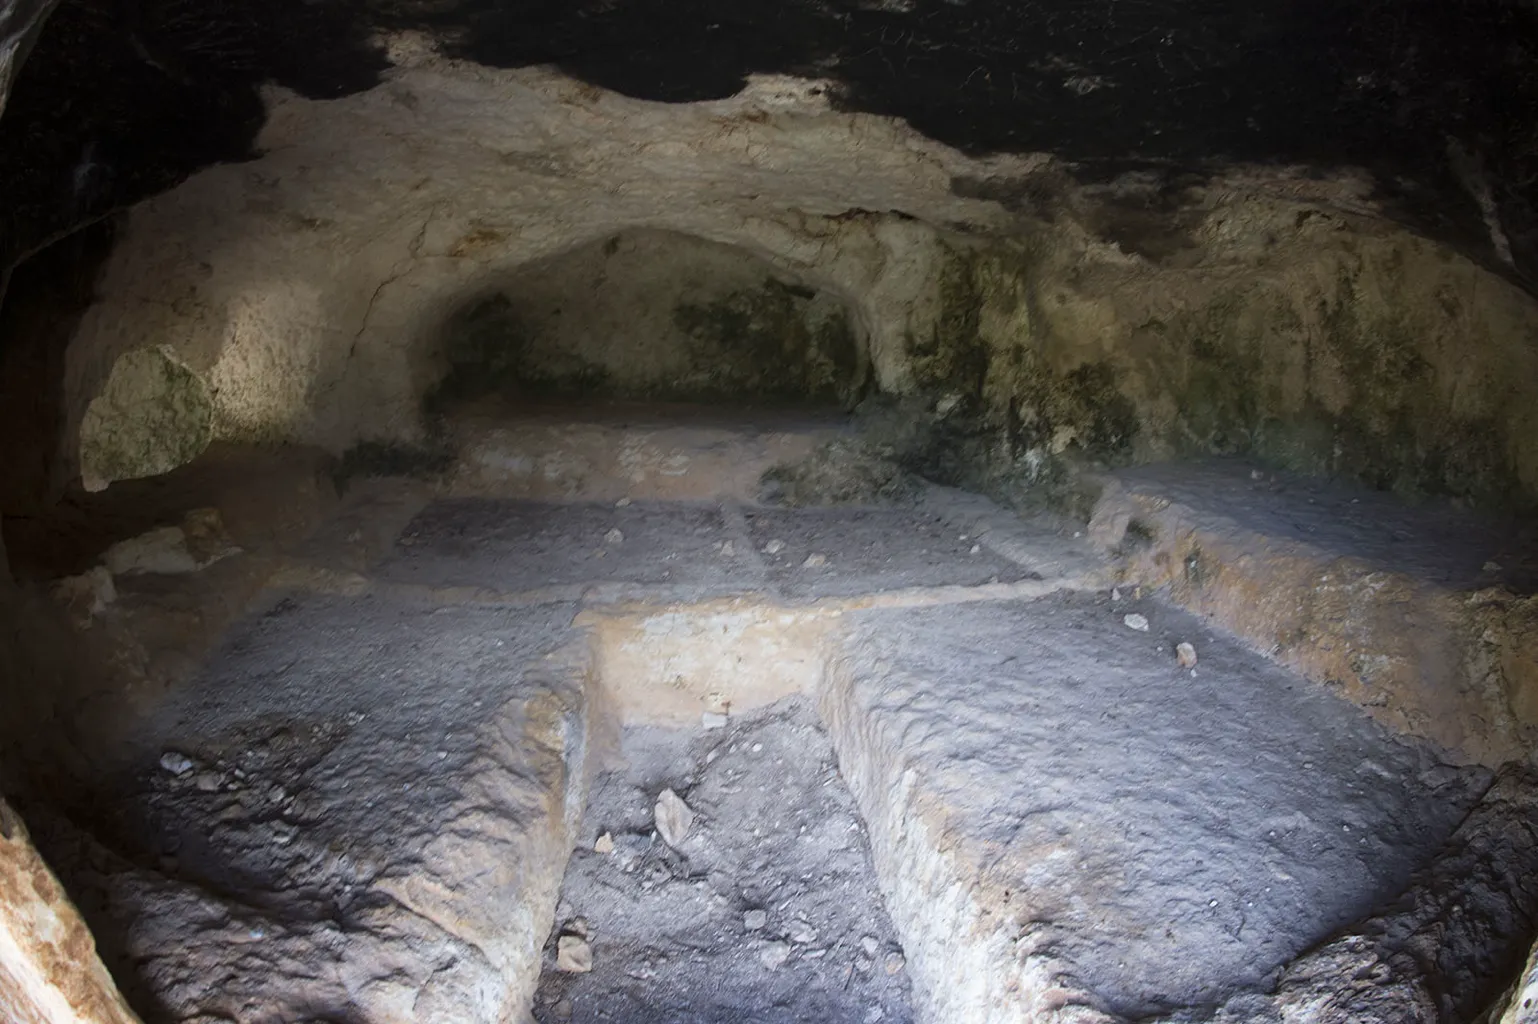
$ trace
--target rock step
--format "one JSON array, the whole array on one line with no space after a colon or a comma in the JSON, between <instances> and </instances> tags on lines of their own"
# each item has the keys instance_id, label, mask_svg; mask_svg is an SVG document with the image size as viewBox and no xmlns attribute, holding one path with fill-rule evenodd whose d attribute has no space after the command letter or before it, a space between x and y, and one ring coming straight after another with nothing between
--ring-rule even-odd
<instances>
[{"instance_id":1,"label":"rock step","mask_svg":"<svg viewBox=\"0 0 1538 1024\"><path fill-rule=\"evenodd\" d=\"M1407 505L1385 494L1267 471L1235 460L1151 467L1104 475L1089 535L1105 551L1120 558L1122 580L1164 590L1172 600L1245 639L1257 649L1313 680L1324 683L1395 731L1436 741L1462 759L1492 768L1526 755L1538 740L1538 547L1531 536L1452 507Z\"/></svg>"},{"instance_id":2,"label":"rock step","mask_svg":"<svg viewBox=\"0 0 1538 1024\"><path fill-rule=\"evenodd\" d=\"M1105 594L1062 593L1037 600L851 612L820 703L842 768L870 829L874 860L915 974L916 1003L926 1021L1092 1021L1215 1006L1236 992L1262 990L1294 956L1398 891L1451 834L1489 776L1480 769L1450 769L1431 745L1403 743L1356 708L1205 627L1195 616L1153 600L1114 602ZM1190 643L1200 659L1193 670L1179 663L1178 644ZM1132 614L1147 620L1147 631L1127 627Z\"/></svg>"}]
</instances>

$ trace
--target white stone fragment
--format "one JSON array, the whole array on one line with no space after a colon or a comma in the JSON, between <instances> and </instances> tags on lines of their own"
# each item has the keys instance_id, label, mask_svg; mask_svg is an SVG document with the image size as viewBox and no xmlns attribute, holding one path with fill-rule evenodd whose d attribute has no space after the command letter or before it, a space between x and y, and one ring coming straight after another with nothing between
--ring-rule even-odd
<instances>
[{"instance_id":1,"label":"white stone fragment","mask_svg":"<svg viewBox=\"0 0 1538 1024\"><path fill-rule=\"evenodd\" d=\"M1179 665L1184 668L1192 668L1197 664L1198 658L1194 646L1188 642L1180 642L1176 648L1176 652Z\"/></svg>"},{"instance_id":2,"label":"white stone fragment","mask_svg":"<svg viewBox=\"0 0 1538 1024\"><path fill-rule=\"evenodd\" d=\"M201 566L188 549L186 535L179 525L152 530L142 535L116 543L105 552L103 559L109 570L115 575L136 573L174 574L195 572Z\"/></svg>"},{"instance_id":3,"label":"white stone fragment","mask_svg":"<svg viewBox=\"0 0 1538 1024\"><path fill-rule=\"evenodd\" d=\"M556 969L568 973L586 973L591 971L593 966L593 958L590 944L583 938L576 935L563 935L558 940Z\"/></svg>"},{"instance_id":4,"label":"white stone fragment","mask_svg":"<svg viewBox=\"0 0 1538 1024\"><path fill-rule=\"evenodd\" d=\"M1138 631L1145 632L1149 631L1149 623L1146 617L1137 613L1131 613L1124 616L1123 621L1128 628Z\"/></svg>"},{"instance_id":5,"label":"white stone fragment","mask_svg":"<svg viewBox=\"0 0 1538 1024\"><path fill-rule=\"evenodd\" d=\"M768 918L767 912L761 909L754 909L746 912L744 916L744 927L748 932L761 930L767 926Z\"/></svg>"},{"instance_id":6,"label":"white stone fragment","mask_svg":"<svg viewBox=\"0 0 1538 1024\"><path fill-rule=\"evenodd\" d=\"M598 837L594 844L594 852L603 855L611 854L615 848L614 840L611 833L605 832Z\"/></svg>"},{"instance_id":7,"label":"white stone fragment","mask_svg":"<svg viewBox=\"0 0 1538 1024\"><path fill-rule=\"evenodd\" d=\"M184 776L192 770L194 765L191 759L177 751L168 750L161 755L159 763L164 770L178 777Z\"/></svg>"},{"instance_id":8,"label":"white stone fragment","mask_svg":"<svg viewBox=\"0 0 1538 1024\"><path fill-rule=\"evenodd\" d=\"M775 970L784 965L791 955L791 949L789 945L783 942L772 942L765 945L759 952L759 959L762 965L770 970Z\"/></svg>"},{"instance_id":9,"label":"white stone fragment","mask_svg":"<svg viewBox=\"0 0 1538 1024\"><path fill-rule=\"evenodd\" d=\"M826 566L827 562L827 557L820 553L813 553L808 555L802 564L802 568L818 568Z\"/></svg>"},{"instance_id":10,"label":"white stone fragment","mask_svg":"<svg viewBox=\"0 0 1538 1024\"><path fill-rule=\"evenodd\" d=\"M624 534L617 528L611 528L604 536L605 543L611 545L618 545L624 542Z\"/></svg>"},{"instance_id":11,"label":"white stone fragment","mask_svg":"<svg viewBox=\"0 0 1538 1024\"><path fill-rule=\"evenodd\" d=\"M765 544L764 550L767 554L774 555L779 553L784 549L785 545L783 541L778 539L772 539Z\"/></svg>"},{"instance_id":12,"label":"white stone fragment","mask_svg":"<svg viewBox=\"0 0 1538 1024\"><path fill-rule=\"evenodd\" d=\"M696 816L682 798L670 789L664 789L659 795L654 810L654 820L658 833L669 846L677 849L687 836Z\"/></svg>"}]
</instances>

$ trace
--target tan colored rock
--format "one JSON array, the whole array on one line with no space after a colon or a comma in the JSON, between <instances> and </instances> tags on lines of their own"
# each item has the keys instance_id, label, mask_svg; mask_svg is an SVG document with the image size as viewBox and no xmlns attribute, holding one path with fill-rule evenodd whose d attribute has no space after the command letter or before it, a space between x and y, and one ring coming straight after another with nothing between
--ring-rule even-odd
<instances>
[{"instance_id":1,"label":"tan colored rock","mask_svg":"<svg viewBox=\"0 0 1538 1024\"><path fill-rule=\"evenodd\" d=\"M101 392L92 399L80 424L80 471L86 490L103 490L111 481L158 475L191 461L206 448L212 437L213 402L206 382L182 364L173 350L158 346L132 350L118 358Z\"/></svg>"},{"instance_id":2,"label":"tan colored rock","mask_svg":"<svg viewBox=\"0 0 1538 1024\"><path fill-rule=\"evenodd\" d=\"M137 1024L137 1017L132 1013L97 956L94 940L56 879L31 844L19 816L0 799L0 1018L11 1024Z\"/></svg>"},{"instance_id":3,"label":"tan colored rock","mask_svg":"<svg viewBox=\"0 0 1538 1024\"><path fill-rule=\"evenodd\" d=\"M593 956L590 944L583 937L575 935L563 935L558 939L557 970L569 973L587 973L593 969Z\"/></svg>"},{"instance_id":4,"label":"tan colored rock","mask_svg":"<svg viewBox=\"0 0 1538 1024\"><path fill-rule=\"evenodd\" d=\"M117 595L111 571L104 566L98 566L85 573L57 581L52 588L53 597L66 609L74 623L81 628L88 628L91 622L115 602Z\"/></svg>"}]
</instances>

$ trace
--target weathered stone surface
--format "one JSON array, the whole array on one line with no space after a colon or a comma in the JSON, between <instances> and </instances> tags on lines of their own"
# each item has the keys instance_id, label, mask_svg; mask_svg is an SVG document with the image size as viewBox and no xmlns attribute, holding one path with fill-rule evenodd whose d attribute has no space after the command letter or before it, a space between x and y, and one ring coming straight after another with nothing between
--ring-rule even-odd
<instances>
[{"instance_id":1,"label":"weathered stone surface","mask_svg":"<svg viewBox=\"0 0 1538 1024\"><path fill-rule=\"evenodd\" d=\"M949 1021L1099 1021L1213 1007L1236 992L1262 992L1293 957L1397 892L1454 829L1482 775L1439 768L1434 750L1403 745L1351 706L1277 669L1229 639L1206 637L1196 678L1174 661L1174 638L1204 632L1190 615L1144 600L1148 635L1123 628L1121 605L1085 594L1037 601L856 613L821 700L842 770L866 816L874 854L926 1019Z\"/></svg>"},{"instance_id":2,"label":"weathered stone surface","mask_svg":"<svg viewBox=\"0 0 1538 1024\"><path fill-rule=\"evenodd\" d=\"M519 1018L528 1008L587 777L586 665L580 653L566 652L571 607L448 610L364 600L313 598L284 601L236 629L203 670L138 727L125 771L137 791L115 842L160 871L133 866L65 830L52 853L73 890L91 895L93 927L112 941L143 997L175 1021L210 1015L252 1023L348 1014L378 1024L423 1021L493 1022ZM176 776L154 764L165 749L183 751L197 769Z\"/></svg>"},{"instance_id":3,"label":"weathered stone surface","mask_svg":"<svg viewBox=\"0 0 1538 1024\"><path fill-rule=\"evenodd\" d=\"M10 1024L136 1024L136 1019L98 958L93 938L57 880L34 848L19 815L0 798L0 1017Z\"/></svg>"},{"instance_id":4,"label":"weathered stone surface","mask_svg":"<svg viewBox=\"0 0 1538 1024\"><path fill-rule=\"evenodd\" d=\"M1467 759L1493 767L1528 754L1538 736L1538 600L1531 596L1537 575L1523 536L1473 516L1465 509L1403 506L1386 495L1269 473L1238 463L1216 463L1201 467L1151 467L1105 477L1089 534L1103 549L1118 554L1129 581L1167 589L1173 600L1246 639L1265 654L1332 688L1396 731L1431 739Z\"/></svg>"},{"instance_id":5,"label":"weathered stone surface","mask_svg":"<svg viewBox=\"0 0 1538 1024\"><path fill-rule=\"evenodd\" d=\"M841 432L841 424L805 415L790 417L682 407L606 410L573 404L537 409L503 406L476 407L455 417L450 427L450 446L455 458L444 485L454 494L559 500L590 499L731 499L750 501L757 498L764 473L781 464L800 462L824 440Z\"/></svg>"},{"instance_id":6,"label":"weathered stone surface","mask_svg":"<svg viewBox=\"0 0 1538 1024\"><path fill-rule=\"evenodd\" d=\"M1390 1024L1471 1021L1496 1006L1502 990L1523 966L1523 945L1538 927L1538 777L1527 767L1513 766L1503 771L1430 866L1418 873L1406 890L1373 914L1297 960L1283 972L1274 1001L1283 1020L1329 1024ZM1521 1002L1530 995L1521 989L1511 1011L1516 1021L1532 1014Z\"/></svg>"}]
</instances>

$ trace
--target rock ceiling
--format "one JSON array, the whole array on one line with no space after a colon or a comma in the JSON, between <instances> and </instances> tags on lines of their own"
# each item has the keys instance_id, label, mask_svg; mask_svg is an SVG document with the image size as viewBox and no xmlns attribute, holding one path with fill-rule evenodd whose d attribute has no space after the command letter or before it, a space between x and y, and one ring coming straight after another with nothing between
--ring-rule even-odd
<instances>
[{"instance_id":1,"label":"rock ceiling","mask_svg":"<svg viewBox=\"0 0 1538 1024\"><path fill-rule=\"evenodd\" d=\"M681 103L732 95L752 72L779 72L825 80L839 107L906 118L919 132L966 152L1051 152L1085 180L1151 168L1180 183L1235 163L1367 168L1393 214L1530 287L1538 264L1538 18L1531 6L1504 0L1449 4L1434 0L1266 0L1236 5L1223 0L972 0L738 0L729 6L703 0L369 0L344 4L334 0L64 0L49 18L14 89L0 129L0 264L6 266L78 225L172 185L200 165L247 156L265 115L257 87L270 81L314 99L368 90L388 66L382 38L403 29L427 33L447 55L501 68L551 64L584 81L637 98ZM0 39L36 21L39 0L2 0Z\"/></svg>"}]
</instances>

